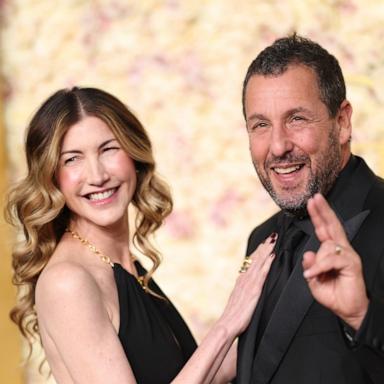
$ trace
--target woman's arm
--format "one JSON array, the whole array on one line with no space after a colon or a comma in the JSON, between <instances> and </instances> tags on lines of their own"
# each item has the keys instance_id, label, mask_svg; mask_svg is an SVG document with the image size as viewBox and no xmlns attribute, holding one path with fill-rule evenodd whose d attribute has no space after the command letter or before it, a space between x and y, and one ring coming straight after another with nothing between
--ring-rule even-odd
<instances>
[{"instance_id":1,"label":"woman's arm","mask_svg":"<svg viewBox=\"0 0 384 384\"><path fill-rule=\"evenodd\" d=\"M228 383L236 376L237 362L237 354L238 342L237 344L238 339L235 339L234 343L231 346L225 357L216 374L211 384L219 384Z\"/></svg>"}]
</instances>

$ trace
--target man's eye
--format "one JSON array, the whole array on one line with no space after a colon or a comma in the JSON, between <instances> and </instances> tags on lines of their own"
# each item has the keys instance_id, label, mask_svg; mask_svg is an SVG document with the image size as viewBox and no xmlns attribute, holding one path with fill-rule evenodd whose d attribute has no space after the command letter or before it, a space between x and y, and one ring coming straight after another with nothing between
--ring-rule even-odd
<instances>
[{"instance_id":1,"label":"man's eye","mask_svg":"<svg viewBox=\"0 0 384 384\"><path fill-rule=\"evenodd\" d=\"M269 125L265 122L259 122L252 125L250 130L252 131L267 127Z\"/></svg>"}]
</instances>

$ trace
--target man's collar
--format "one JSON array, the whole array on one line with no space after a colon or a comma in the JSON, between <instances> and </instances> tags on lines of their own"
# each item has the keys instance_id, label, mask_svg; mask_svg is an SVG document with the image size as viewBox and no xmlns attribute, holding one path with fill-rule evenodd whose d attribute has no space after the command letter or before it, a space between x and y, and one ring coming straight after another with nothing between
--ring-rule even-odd
<instances>
[{"instance_id":1,"label":"man's collar","mask_svg":"<svg viewBox=\"0 0 384 384\"><path fill-rule=\"evenodd\" d=\"M327 200L332 203L337 200L344 191L346 184L357 168L359 164L358 158L351 154L350 158L345 166L340 172L335 181L331 189L326 196Z\"/></svg>"}]
</instances>

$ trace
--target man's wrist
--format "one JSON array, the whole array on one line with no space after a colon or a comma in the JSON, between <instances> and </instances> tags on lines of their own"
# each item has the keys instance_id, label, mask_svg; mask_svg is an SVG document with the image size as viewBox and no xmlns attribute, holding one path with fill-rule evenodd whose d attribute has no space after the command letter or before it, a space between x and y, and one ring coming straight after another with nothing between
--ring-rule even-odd
<instances>
[{"instance_id":1,"label":"man's wrist","mask_svg":"<svg viewBox=\"0 0 384 384\"><path fill-rule=\"evenodd\" d=\"M356 332L359 330L366 316L368 309L369 305L369 301L368 296L362 305L362 308L357 315L350 317L342 317L343 322L345 323L352 329Z\"/></svg>"}]
</instances>

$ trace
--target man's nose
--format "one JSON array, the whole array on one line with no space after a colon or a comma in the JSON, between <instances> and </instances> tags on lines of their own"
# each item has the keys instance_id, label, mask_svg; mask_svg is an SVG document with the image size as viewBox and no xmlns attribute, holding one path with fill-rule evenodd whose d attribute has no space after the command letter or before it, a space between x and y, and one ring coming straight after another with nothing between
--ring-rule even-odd
<instances>
[{"instance_id":1,"label":"man's nose","mask_svg":"<svg viewBox=\"0 0 384 384\"><path fill-rule=\"evenodd\" d=\"M271 132L270 153L275 157L280 157L287 153L292 151L294 146L289 132L287 128L284 124L278 124L273 127Z\"/></svg>"}]
</instances>

